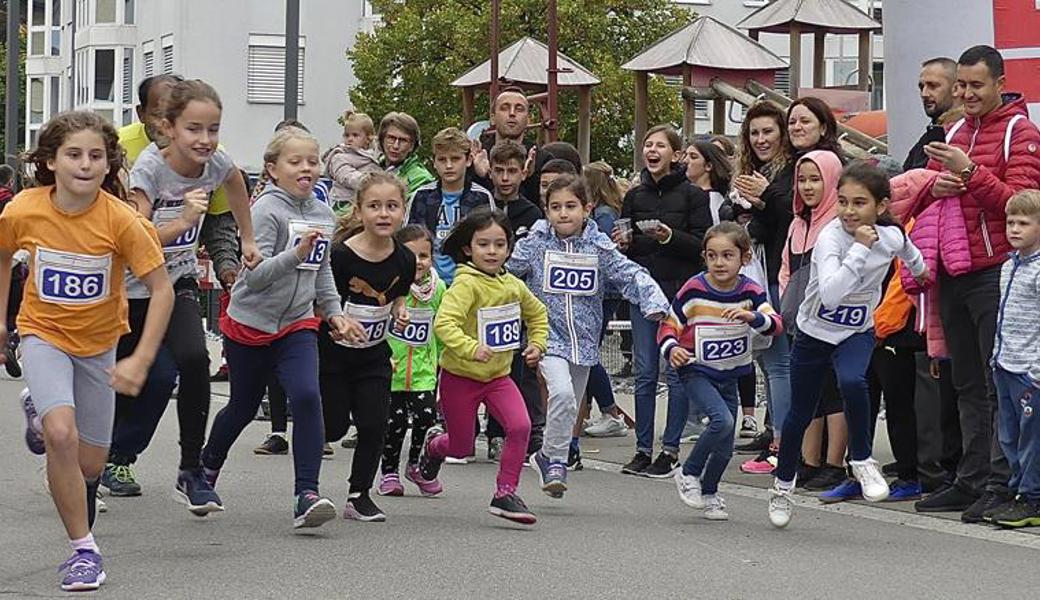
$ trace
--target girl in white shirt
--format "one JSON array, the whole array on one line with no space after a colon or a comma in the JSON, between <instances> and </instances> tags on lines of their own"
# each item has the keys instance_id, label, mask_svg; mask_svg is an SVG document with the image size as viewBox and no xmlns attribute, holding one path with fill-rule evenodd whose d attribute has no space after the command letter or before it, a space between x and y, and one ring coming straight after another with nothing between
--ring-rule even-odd
<instances>
[{"instance_id":1,"label":"girl in white shirt","mask_svg":"<svg viewBox=\"0 0 1040 600\"><path fill-rule=\"evenodd\" d=\"M824 227L820 234L812 257L810 279L797 318L798 330L791 353L792 408L784 423L779 459L769 505L769 518L775 527L785 527L790 520L793 509L792 497L803 434L816 411L822 383L819 374L829 363L833 365L844 402L849 434L850 466L866 500L877 502L887 498L889 490L878 464L871 455L870 403L866 375L874 345L873 312L881 297L882 283L894 257L900 257L919 281L927 276L927 269L920 253L888 212L890 190L887 175L867 163L854 163L845 169L840 179L837 218Z\"/></svg>"}]
</instances>

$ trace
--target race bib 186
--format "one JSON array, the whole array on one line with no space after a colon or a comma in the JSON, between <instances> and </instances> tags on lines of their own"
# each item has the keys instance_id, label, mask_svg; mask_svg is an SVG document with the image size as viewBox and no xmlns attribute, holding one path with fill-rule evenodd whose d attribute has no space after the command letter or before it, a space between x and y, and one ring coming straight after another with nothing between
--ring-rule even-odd
<instances>
[{"instance_id":1,"label":"race bib 186","mask_svg":"<svg viewBox=\"0 0 1040 600\"><path fill-rule=\"evenodd\" d=\"M333 227L326 223L318 223L290 220L289 225L289 241L287 249L294 249L300 244L304 235L311 230L319 230L323 235L316 240L308 256L296 268L303 270L318 270L328 252L331 236L333 232Z\"/></svg>"},{"instance_id":2,"label":"race bib 186","mask_svg":"<svg viewBox=\"0 0 1040 600\"><path fill-rule=\"evenodd\" d=\"M351 344L344 341L337 341L338 344L351 348L367 348L375 346L383 342L387 335L390 325L390 315L393 305L379 306L358 305L347 302L343 308L344 316L358 321L365 330L366 337L361 343Z\"/></svg>"},{"instance_id":3,"label":"race bib 186","mask_svg":"<svg viewBox=\"0 0 1040 600\"><path fill-rule=\"evenodd\" d=\"M516 350L520 348L521 334L521 311L518 302L502 306L478 309L478 335L479 343L488 347L493 351L499 352Z\"/></svg>"},{"instance_id":4,"label":"race bib 186","mask_svg":"<svg viewBox=\"0 0 1040 600\"><path fill-rule=\"evenodd\" d=\"M872 294L858 294L848 297L845 302L836 307L829 309L820 304L816 312L816 316L823 321L843 328L858 329L865 325L870 314L869 304Z\"/></svg>"},{"instance_id":5,"label":"race bib 186","mask_svg":"<svg viewBox=\"0 0 1040 600\"><path fill-rule=\"evenodd\" d=\"M35 272L38 295L42 301L59 304L91 304L104 300L109 296L110 278L112 259L111 255L94 256L71 253L47 249L41 247L36 249Z\"/></svg>"},{"instance_id":6,"label":"race bib 186","mask_svg":"<svg viewBox=\"0 0 1040 600\"><path fill-rule=\"evenodd\" d=\"M697 325L695 329L696 351L696 360L704 365L721 370L727 370L750 364L752 357L748 325L742 324L707 324Z\"/></svg>"},{"instance_id":7,"label":"race bib 186","mask_svg":"<svg viewBox=\"0 0 1040 600\"><path fill-rule=\"evenodd\" d=\"M434 313L432 309L416 308L411 308L408 310L409 316L409 322L400 333L391 330L390 335L394 338L410 346L416 347L425 346L430 343Z\"/></svg>"},{"instance_id":8,"label":"race bib 186","mask_svg":"<svg viewBox=\"0 0 1040 600\"><path fill-rule=\"evenodd\" d=\"M578 295L595 295L598 289L599 260L598 256L574 253L569 253L553 251L546 251L544 259L544 273L543 290L547 293Z\"/></svg>"}]
</instances>

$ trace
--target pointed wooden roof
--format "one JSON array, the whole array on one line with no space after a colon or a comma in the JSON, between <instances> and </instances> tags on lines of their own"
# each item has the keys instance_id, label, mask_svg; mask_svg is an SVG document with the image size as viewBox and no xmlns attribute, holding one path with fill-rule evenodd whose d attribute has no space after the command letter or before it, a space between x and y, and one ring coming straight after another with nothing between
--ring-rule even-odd
<instances>
[{"instance_id":1,"label":"pointed wooden roof","mask_svg":"<svg viewBox=\"0 0 1040 600\"><path fill-rule=\"evenodd\" d=\"M542 42L530 37L524 37L499 52L499 78L522 84L548 85L547 73L549 54L549 48ZM602 81L583 66L558 51L557 58L558 67L562 72L558 73L558 85L566 87L595 86ZM451 86L464 88L489 85L490 81L490 59L470 70L452 82Z\"/></svg>"},{"instance_id":2,"label":"pointed wooden roof","mask_svg":"<svg viewBox=\"0 0 1040 600\"><path fill-rule=\"evenodd\" d=\"M844 0L776 0L759 9L741 21L737 26L742 29L771 33L789 33L791 23L797 23L803 26L803 30L823 30L829 33L840 34L847 34L870 30L880 30L882 26L855 6Z\"/></svg>"},{"instance_id":3,"label":"pointed wooden roof","mask_svg":"<svg viewBox=\"0 0 1040 600\"><path fill-rule=\"evenodd\" d=\"M765 47L734 28L708 16L699 18L680 29L662 38L621 67L626 70L652 72L664 74L679 74L683 65L720 69L743 70L774 70L788 68L787 63Z\"/></svg>"}]
</instances>

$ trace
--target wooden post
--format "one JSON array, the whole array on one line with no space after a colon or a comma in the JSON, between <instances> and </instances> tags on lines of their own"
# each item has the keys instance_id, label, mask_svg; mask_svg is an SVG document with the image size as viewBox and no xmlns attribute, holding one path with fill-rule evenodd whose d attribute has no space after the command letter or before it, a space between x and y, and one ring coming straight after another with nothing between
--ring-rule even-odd
<instances>
[{"instance_id":1,"label":"wooden post","mask_svg":"<svg viewBox=\"0 0 1040 600\"><path fill-rule=\"evenodd\" d=\"M789 68L790 80L789 95L792 100L797 99L801 78L801 26L797 23L791 23L789 33Z\"/></svg>"},{"instance_id":2,"label":"wooden post","mask_svg":"<svg viewBox=\"0 0 1040 600\"><path fill-rule=\"evenodd\" d=\"M578 90L579 97L578 118L577 146L579 154L584 164L590 163L591 135L591 94L592 90L591 86L581 86Z\"/></svg>"},{"instance_id":3,"label":"wooden post","mask_svg":"<svg viewBox=\"0 0 1040 600\"><path fill-rule=\"evenodd\" d=\"M693 139L695 134L696 122L695 105L694 101L683 98L683 129L682 133L684 141L688 145ZM684 64L682 74L683 87L692 87L692 66L688 64Z\"/></svg>"},{"instance_id":4,"label":"wooden post","mask_svg":"<svg viewBox=\"0 0 1040 600\"><path fill-rule=\"evenodd\" d=\"M721 96L717 96L713 101L713 133L719 135L725 134L726 122L726 99Z\"/></svg>"},{"instance_id":5,"label":"wooden post","mask_svg":"<svg viewBox=\"0 0 1040 600\"><path fill-rule=\"evenodd\" d=\"M757 30L750 30L749 29L748 34L749 37L757 42L759 39L760 32Z\"/></svg>"},{"instance_id":6,"label":"wooden post","mask_svg":"<svg viewBox=\"0 0 1040 600\"><path fill-rule=\"evenodd\" d=\"M825 70L825 43L826 31L819 30L814 32L813 61L813 86L820 89L826 85Z\"/></svg>"},{"instance_id":7,"label":"wooden post","mask_svg":"<svg viewBox=\"0 0 1040 600\"><path fill-rule=\"evenodd\" d=\"M462 129L465 130L474 122L475 106L475 89L472 87L464 87L462 90L463 101Z\"/></svg>"},{"instance_id":8,"label":"wooden post","mask_svg":"<svg viewBox=\"0 0 1040 600\"><path fill-rule=\"evenodd\" d=\"M870 78L872 70L871 49L871 39L872 33L870 30L860 31L859 37L858 60L859 75L858 84L858 88L863 91L868 91Z\"/></svg>"},{"instance_id":9,"label":"wooden post","mask_svg":"<svg viewBox=\"0 0 1040 600\"><path fill-rule=\"evenodd\" d=\"M635 78L634 152L633 157L633 166L635 171L639 171L643 167L642 142L648 128L648 73L641 71L635 71Z\"/></svg>"}]
</instances>

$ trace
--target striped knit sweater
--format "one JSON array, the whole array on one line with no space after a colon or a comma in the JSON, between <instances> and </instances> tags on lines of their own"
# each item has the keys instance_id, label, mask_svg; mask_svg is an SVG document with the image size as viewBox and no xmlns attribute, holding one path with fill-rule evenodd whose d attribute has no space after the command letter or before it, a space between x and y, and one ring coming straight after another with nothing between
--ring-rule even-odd
<instances>
[{"instance_id":1,"label":"striped knit sweater","mask_svg":"<svg viewBox=\"0 0 1040 600\"><path fill-rule=\"evenodd\" d=\"M1016 252L1002 265L1001 278L1001 294L994 348L993 363L1008 372L1027 375L1035 386L1040 386L1040 252L1024 258Z\"/></svg>"},{"instance_id":2,"label":"striped knit sweater","mask_svg":"<svg viewBox=\"0 0 1040 600\"><path fill-rule=\"evenodd\" d=\"M770 305L765 291L751 279L741 275L734 289L727 291L716 290L708 281L703 272L688 280L679 291L672 303L669 315L660 325L658 339L663 357L668 359L673 348L679 345L691 353L691 362L680 369L680 373L690 370L717 380L737 378L751 372L751 339L753 333L776 336L783 331L782 320ZM730 307L754 312L752 323L728 321L721 316Z\"/></svg>"}]
</instances>

